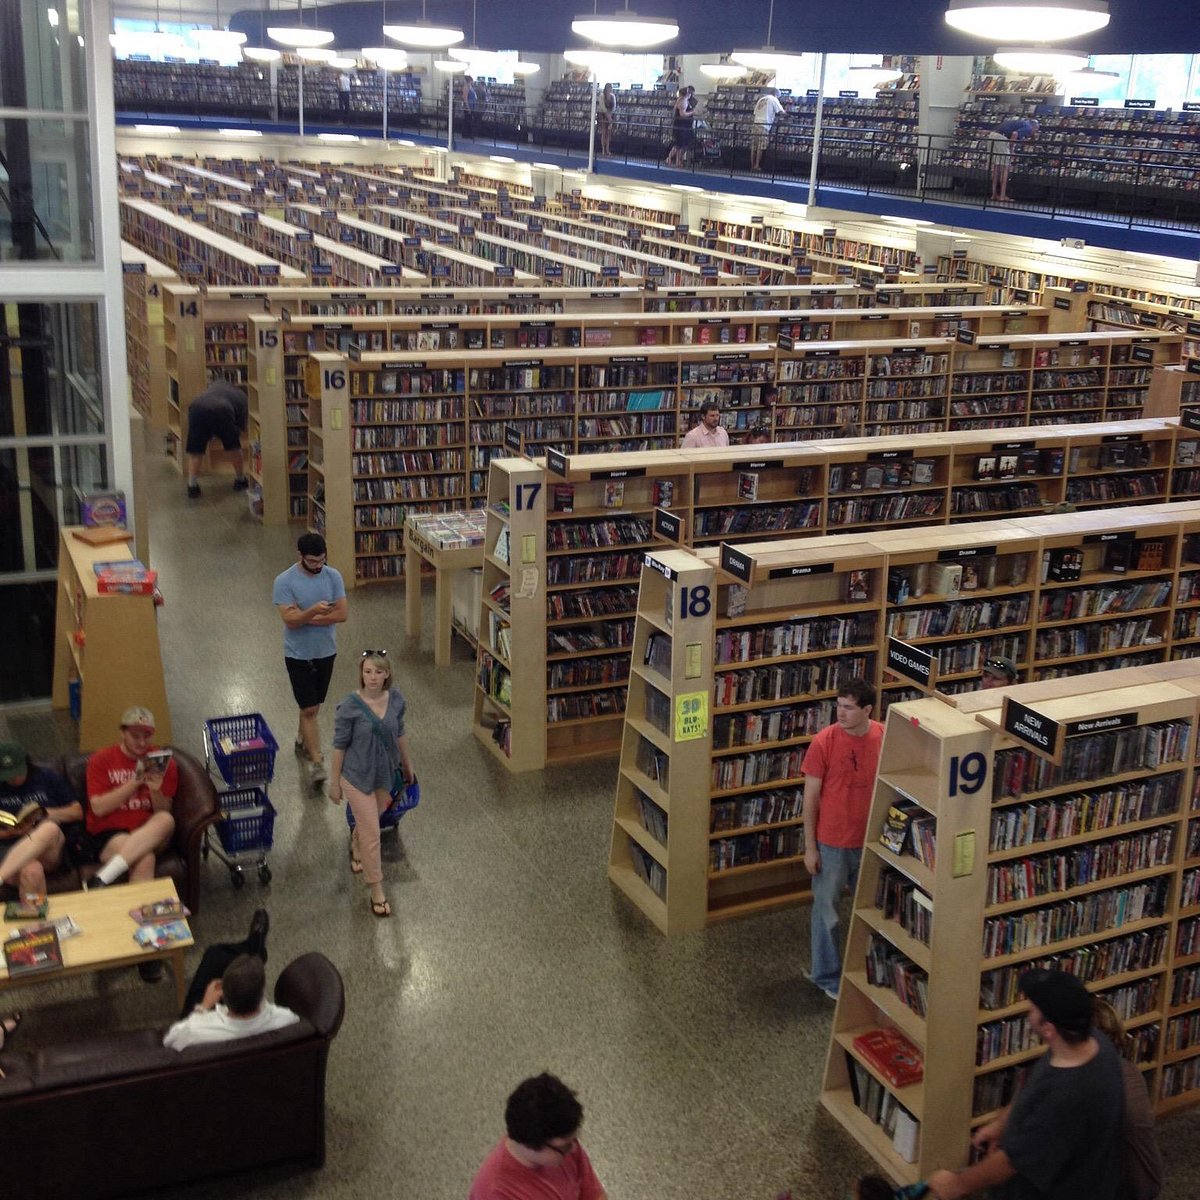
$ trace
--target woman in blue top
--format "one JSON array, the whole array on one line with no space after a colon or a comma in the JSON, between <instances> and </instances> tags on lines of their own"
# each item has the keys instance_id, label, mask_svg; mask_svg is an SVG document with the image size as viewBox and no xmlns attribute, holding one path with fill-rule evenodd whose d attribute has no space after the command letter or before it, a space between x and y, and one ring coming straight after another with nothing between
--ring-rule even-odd
<instances>
[{"instance_id":1,"label":"woman in blue top","mask_svg":"<svg viewBox=\"0 0 1200 1200\"><path fill-rule=\"evenodd\" d=\"M364 651L360 665L360 688L346 696L337 706L333 742L331 801L339 805L345 797L353 813L356 825L351 840L350 871L361 874L370 888L370 910L378 917L389 917L392 911L383 890L379 816L389 807L395 771L399 767L407 785L415 778L407 746L404 720L406 701L399 691L391 687L392 673L385 651Z\"/></svg>"}]
</instances>

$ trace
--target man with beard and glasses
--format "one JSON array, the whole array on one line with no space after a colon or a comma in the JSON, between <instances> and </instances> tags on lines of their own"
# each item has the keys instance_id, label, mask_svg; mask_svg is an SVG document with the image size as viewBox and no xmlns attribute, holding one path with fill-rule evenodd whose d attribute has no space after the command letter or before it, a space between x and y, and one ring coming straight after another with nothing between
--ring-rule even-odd
<instances>
[{"instance_id":1,"label":"man with beard and glasses","mask_svg":"<svg viewBox=\"0 0 1200 1200\"><path fill-rule=\"evenodd\" d=\"M347 620L347 602L343 578L337 570L326 563L327 545L321 534L304 533L297 541L298 562L275 578L272 597L285 626L284 640L285 662L296 702L300 711L295 751L308 766L310 787L317 790L329 778L320 747L318 720L320 708L326 697L336 656L335 625Z\"/></svg>"}]
</instances>

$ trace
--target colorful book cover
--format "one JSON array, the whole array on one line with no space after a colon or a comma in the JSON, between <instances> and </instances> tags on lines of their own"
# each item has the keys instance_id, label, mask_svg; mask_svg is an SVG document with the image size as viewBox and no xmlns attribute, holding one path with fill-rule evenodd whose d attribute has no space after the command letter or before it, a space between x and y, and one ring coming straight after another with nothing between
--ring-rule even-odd
<instances>
[{"instance_id":1,"label":"colorful book cover","mask_svg":"<svg viewBox=\"0 0 1200 1200\"><path fill-rule=\"evenodd\" d=\"M16 978L24 975L51 971L63 967L63 959L57 931L53 926L23 933L4 942L3 950L10 978Z\"/></svg>"}]
</instances>

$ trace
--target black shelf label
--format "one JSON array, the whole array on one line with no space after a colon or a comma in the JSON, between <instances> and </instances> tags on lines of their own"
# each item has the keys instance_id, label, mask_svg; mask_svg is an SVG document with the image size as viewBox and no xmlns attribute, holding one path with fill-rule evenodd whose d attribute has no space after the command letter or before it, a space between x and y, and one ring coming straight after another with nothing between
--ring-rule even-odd
<instances>
[{"instance_id":1,"label":"black shelf label","mask_svg":"<svg viewBox=\"0 0 1200 1200\"><path fill-rule=\"evenodd\" d=\"M1085 293L1090 290L1090 286L1087 281L1074 281L1071 285L1071 289L1072 293Z\"/></svg>"},{"instance_id":2,"label":"black shelf label","mask_svg":"<svg viewBox=\"0 0 1200 1200\"><path fill-rule=\"evenodd\" d=\"M381 364L381 370L424 370L426 367L426 363L417 361L388 361Z\"/></svg>"},{"instance_id":3,"label":"black shelf label","mask_svg":"<svg viewBox=\"0 0 1200 1200\"><path fill-rule=\"evenodd\" d=\"M1132 711L1108 716L1080 720L1067 723L1065 727L1066 736L1074 736L1084 734L1092 734L1114 730L1132 728L1138 724L1137 713Z\"/></svg>"},{"instance_id":4,"label":"black shelf label","mask_svg":"<svg viewBox=\"0 0 1200 1200\"><path fill-rule=\"evenodd\" d=\"M965 560L978 557L988 557L997 553L997 545L990 546L964 547L939 551L937 561L942 562L952 562Z\"/></svg>"},{"instance_id":5,"label":"black shelf label","mask_svg":"<svg viewBox=\"0 0 1200 1200\"><path fill-rule=\"evenodd\" d=\"M882 313L869 313L867 314L863 314L858 318L862 321L881 321L889 319L890 314Z\"/></svg>"},{"instance_id":6,"label":"black shelf label","mask_svg":"<svg viewBox=\"0 0 1200 1200\"><path fill-rule=\"evenodd\" d=\"M724 571L748 583L751 578L753 563L749 557L735 550L726 543L721 543L720 550L720 566Z\"/></svg>"},{"instance_id":7,"label":"black shelf label","mask_svg":"<svg viewBox=\"0 0 1200 1200\"><path fill-rule=\"evenodd\" d=\"M1132 109L1153 110L1157 103L1151 99L1126 99L1124 102L1124 109Z\"/></svg>"},{"instance_id":8,"label":"black shelf label","mask_svg":"<svg viewBox=\"0 0 1200 1200\"><path fill-rule=\"evenodd\" d=\"M1186 373L1200 374L1200 359L1188 359L1185 369Z\"/></svg>"},{"instance_id":9,"label":"black shelf label","mask_svg":"<svg viewBox=\"0 0 1200 1200\"><path fill-rule=\"evenodd\" d=\"M447 322L431 322L427 323L422 323L421 330L456 330L460 327L457 323Z\"/></svg>"},{"instance_id":10,"label":"black shelf label","mask_svg":"<svg viewBox=\"0 0 1200 1200\"><path fill-rule=\"evenodd\" d=\"M1086 343L1081 339L1071 339L1067 340L1061 340L1057 343L1059 347L1079 347L1084 345Z\"/></svg>"},{"instance_id":11,"label":"black shelf label","mask_svg":"<svg viewBox=\"0 0 1200 1200\"><path fill-rule=\"evenodd\" d=\"M589 479L593 481L601 481L622 480L646 476L646 468L629 468L606 471L594 471L589 474Z\"/></svg>"},{"instance_id":12,"label":"black shelf label","mask_svg":"<svg viewBox=\"0 0 1200 1200\"><path fill-rule=\"evenodd\" d=\"M1009 453L1034 448L1035 442L1031 439L1027 440L1015 441L1000 443L994 443L991 447L993 453Z\"/></svg>"},{"instance_id":13,"label":"black shelf label","mask_svg":"<svg viewBox=\"0 0 1200 1200\"><path fill-rule=\"evenodd\" d=\"M742 362L749 361L750 357L749 352L737 352L735 353L718 353L713 355L713 361L718 362Z\"/></svg>"},{"instance_id":14,"label":"black shelf label","mask_svg":"<svg viewBox=\"0 0 1200 1200\"><path fill-rule=\"evenodd\" d=\"M907 346L898 346L893 348L892 353L897 354L921 353L926 348L918 345L909 345Z\"/></svg>"},{"instance_id":15,"label":"black shelf label","mask_svg":"<svg viewBox=\"0 0 1200 1200\"><path fill-rule=\"evenodd\" d=\"M1179 420L1180 427L1192 430L1200 430L1200 409L1188 407L1181 409ZM1199 365L1196 373L1200 373L1200 365Z\"/></svg>"},{"instance_id":16,"label":"black shelf label","mask_svg":"<svg viewBox=\"0 0 1200 1200\"><path fill-rule=\"evenodd\" d=\"M552 448L547 450L547 468L551 471L563 477L567 476L568 466L568 457L559 451Z\"/></svg>"},{"instance_id":17,"label":"black shelf label","mask_svg":"<svg viewBox=\"0 0 1200 1200\"><path fill-rule=\"evenodd\" d=\"M739 462L734 462L731 469L735 471L751 471L780 468L786 465L781 461L773 461L761 459L759 460L751 460Z\"/></svg>"},{"instance_id":18,"label":"black shelf label","mask_svg":"<svg viewBox=\"0 0 1200 1200\"><path fill-rule=\"evenodd\" d=\"M608 360L610 364L641 364L647 362L647 356L613 356Z\"/></svg>"},{"instance_id":19,"label":"black shelf label","mask_svg":"<svg viewBox=\"0 0 1200 1200\"><path fill-rule=\"evenodd\" d=\"M648 553L644 555L644 566L657 572L669 580L673 581L678 578L677 572L666 564L661 562L652 555Z\"/></svg>"},{"instance_id":20,"label":"black shelf label","mask_svg":"<svg viewBox=\"0 0 1200 1200\"><path fill-rule=\"evenodd\" d=\"M506 448L512 451L519 456L523 454L523 440L520 428L516 426L506 424L504 427L504 444Z\"/></svg>"},{"instance_id":21,"label":"black shelf label","mask_svg":"<svg viewBox=\"0 0 1200 1200\"><path fill-rule=\"evenodd\" d=\"M787 567L780 567L771 569L768 574L768 579L799 578L814 575L833 573L836 565L832 562L814 564L798 565Z\"/></svg>"},{"instance_id":22,"label":"black shelf label","mask_svg":"<svg viewBox=\"0 0 1200 1200\"><path fill-rule=\"evenodd\" d=\"M1102 443L1110 444L1115 443L1140 442L1144 439L1142 434L1114 434L1112 435L1103 435L1101 439Z\"/></svg>"},{"instance_id":23,"label":"black shelf label","mask_svg":"<svg viewBox=\"0 0 1200 1200\"><path fill-rule=\"evenodd\" d=\"M966 345L975 345L977 338L976 332L966 328L959 328L955 334L957 342Z\"/></svg>"},{"instance_id":24,"label":"black shelf label","mask_svg":"<svg viewBox=\"0 0 1200 1200\"><path fill-rule=\"evenodd\" d=\"M791 334L781 333L777 337L777 348L789 351L794 350L794 340Z\"/></svg>"},{"instance_id":25,"label":"black shelf label","mask_svg":"<svg viewBox=\"0 0 1200 1200\"><path fill-rule=\"evenodd\" d=\"M1103 544L1126 541L1131 542L1135 540L1135 534L1130 531L1118 531L1120 532L1104 533L1087 535L1082 538L1083 544Z\"/></svg>"},{"instance_id":26,"label":"black shelf label","mask_svg":"<svg viewBox=\"0 0 1200 1200\"><path fill-rule=\"evenodd\" d=\"M1071 306L1070 300L1066 298L1056 297L1053 301L1054 308L1060 310L1070 310Z\"/></svg>"},{"instance_id":27,"label":"black shelf label","mask_svg":"<svg viewBox=\"0 0 1200 1200\"><path fill-rule=\"evenodd\" d=\"M1153 351L1147 347L1135 346L1131 352L1131 357L1134 361L1145 362L1153 362Z\"/></svg>"},{"instance_id":28,"label":"black shelf label","mask_svg":"<svg viewBox=\"0 0 1200 1200\"><path fill-rule=\"evenodd\" d=\"M997 350L1005 350L1010 349L1010 343L994 342L987 342L985 343L980 343L978 348L982 349Z\"/></svg>"},{"instance_id":29,"label":"black shelf label","mask_svg":"<svg viewBox=\"0 0 1200 1200\"><path fill-rule=\"evenodd\" d=\"M912 457L909 451L893 450L887 451L872 452L867 455L867 461L890 461L897 460L905 456Z\"/></svg>"},{"instance_id":30,"label":"black shelf label","mask_svg":"<svg viewBox=\"0 0 1200 1200\"><path fill-rule=\"evenodd\" d=\"M683 543L683 523L681 518L662 509L655 509L653 521L653 529L655 534L675 543Z\"/></svg>"},{"instance_id":31,"label":"black shelf label","mask_svg":"<svg viewBox=\"0 0 1200 1200\"><path fill-rule=\"evenodd\" d=\"M905 643L893 637L888 637L887 642L886 656L884 665L885 669L924 688L930 688L933 680L934 659L932 654Z\"/></svg>"},{"instance_id":32,"label":"black shelf label","mask_svg":"<svg viewBox=\"0 0 1200 1200\"><path fill-rule=\"evenodd\" d=\"M1099 97L1070 97L1069 101L1069 105L1073 107L1099 107Z\"/></svg>"},{"instance_id":33,"label":"black shelf label","mask_svg":"<svg viewBox=\"0 0 1200 1200\"><path fill-rule=\"evenodd\" d=\"M1054 761L1059 761L1062 738L1062 724L1010 698L1005 696L1002 713L1002 727L1004 731L1031 748L1037 753Z\"/></svg>"}]
</instances>

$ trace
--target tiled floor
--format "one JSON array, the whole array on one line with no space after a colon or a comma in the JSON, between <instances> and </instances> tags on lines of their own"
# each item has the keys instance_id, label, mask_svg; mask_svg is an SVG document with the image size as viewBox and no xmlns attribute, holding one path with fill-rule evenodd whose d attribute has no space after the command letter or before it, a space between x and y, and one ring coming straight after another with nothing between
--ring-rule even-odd
<instances>
[{"instance_id":1,"label":"tiled floor","mask_svg":"<svg viewBox=\"0 0 1200 1200\"><path fill-rule=\"evenodd\" d=\"M209 863L197 931L204 941L240 936L258 902L272 911L270 974L298 953L317 947L337 964L347 980L347 1020L329 1058L329 1162L321 1173L257 1176L179 1192L184 1197L395 1197L416 1200L463 1200L475 1167L501 1132L503 1100L516 1080L547 1068L577 1087L586 1110L585 1142L613 1200L768 1200L787 1185L805 1200L844 1196L851 1178L870 1164L816 1103L832 1005L801 977L807 954L807 913L796 910L667 941L611 889L605 878L614 763L509 777L470 735L471 666L460 647L451 670L434 670L430 640L406 642L400 590L373 586L352 593L331 697L351 689L361 648L388 646L410 706L410 742L422 783L423 805L404 819L402 844L385 841L385 880L396 916L385 922L369 915L365 888L347 870L345 819L328 801L300 793L295 756L281 752L272 797L278 809L272 885L235 892L221 866ZM271 578L293 561L295 529L263 530L226 484L206 483L202 499L188 503L173 467L150 460L153 559L166 597L160 627L177 742L198 751L203 718L247 710L262 712L285 749L293 739L295 712L283 670L280 622L270 603ZM171 1019L170 983L149 987L128 971L41 987L25 996L27 1046L74 1034L102 1019L121 1027ZM1189 1200L1197 1194L1200 1111L1171 1118L1161 1127L1171 1175L1163 1200ZM59 726L45 715L13 715L6 723L35 749L52 747Z\"/></svg>"}]
</instances>

